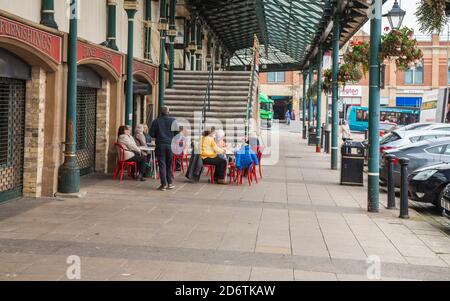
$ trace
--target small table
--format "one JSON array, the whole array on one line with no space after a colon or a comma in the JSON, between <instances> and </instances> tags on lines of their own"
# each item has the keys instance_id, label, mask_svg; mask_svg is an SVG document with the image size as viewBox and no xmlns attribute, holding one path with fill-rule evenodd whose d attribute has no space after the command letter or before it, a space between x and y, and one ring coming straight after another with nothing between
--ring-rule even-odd
<instances>
[{"instance_id":1,"label":"small table","mask_svg":"<svg viewBox=\"0 0 450 301\"><path fill-rule=\"evenodd\" d=\"M144 151L150 154L151 155L152 163L152 170L153 170L152 174L152 178L155 179L156 179L157 175L156 156L156 146L140 146L141 151Z\"/></svg>"}]
</instances>

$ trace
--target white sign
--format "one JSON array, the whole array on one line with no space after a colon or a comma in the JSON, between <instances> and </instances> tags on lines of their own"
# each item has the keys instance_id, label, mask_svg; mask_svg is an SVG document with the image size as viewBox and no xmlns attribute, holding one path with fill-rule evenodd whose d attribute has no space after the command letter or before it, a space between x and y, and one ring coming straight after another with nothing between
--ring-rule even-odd
<instances>
[{"instance_id":1,"label":"white sign","mask_svg":"<svg viewBox=\"0 0 450 301\"><path fill-rule=\"evenodd\" d=\"M362 87L360 86L356 86L348 85L344 87L343 86L339 93L339 96L342 97L362 97Z\"/></svg>"}]
</instances>

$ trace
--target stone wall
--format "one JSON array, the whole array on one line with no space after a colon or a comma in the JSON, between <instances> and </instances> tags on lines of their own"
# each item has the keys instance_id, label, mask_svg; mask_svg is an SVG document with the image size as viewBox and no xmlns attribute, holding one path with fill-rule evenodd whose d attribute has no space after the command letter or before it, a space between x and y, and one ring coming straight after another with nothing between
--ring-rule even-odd
<instances>
[{"instance_id":1,"label":"stone wall","mask_svg":"<svg viewBox=\"0 0 450 301\"><path fill-rule=\"evenodd\" d=\"M26 110L25 121L25 132L24 137L25 141L24 154L23 195L27 197L40 197L42 194L42 174L44 159L44 129L45 111L46 73L41 67L32 67L32 79L27 81L26 102L25 106Z\"/></svg>"}]
</instances>

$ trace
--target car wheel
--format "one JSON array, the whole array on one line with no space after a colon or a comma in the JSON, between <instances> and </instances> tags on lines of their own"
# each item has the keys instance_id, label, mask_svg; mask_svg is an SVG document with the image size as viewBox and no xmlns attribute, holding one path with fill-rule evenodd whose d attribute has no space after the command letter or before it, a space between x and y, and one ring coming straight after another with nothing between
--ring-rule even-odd
<instances>
[{"instance_id":1,"label":"car wheel","mask_svg":"<svg viewBox=\"0 0 450 301\"><path fill-rule=\"evenodd\" d=\"M444 192L445 192L447 187L450 186L450 184L445 186L444 186L441 191L438 197L438 198L434 204L439 211L440 212L442 212L443 209L441 205L441 199L443 198Z\"/></svg>"}]
</instances>

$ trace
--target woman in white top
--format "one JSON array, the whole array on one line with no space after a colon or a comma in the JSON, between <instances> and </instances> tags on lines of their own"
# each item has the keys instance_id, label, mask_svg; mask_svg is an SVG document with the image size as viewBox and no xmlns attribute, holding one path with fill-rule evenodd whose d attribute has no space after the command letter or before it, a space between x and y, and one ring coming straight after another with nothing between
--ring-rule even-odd
<instances>
[{"instance_id":1,"label":"woman in white top","mask_svg":"<svg viewBox=\"0 0 450 301\"><path fill-rule=\"evenodd\" d=\"M344 142L351 139L351 133L350 128L346 120L343 120L340 127L340 134Z\"/></svg>"}]
</instances>

